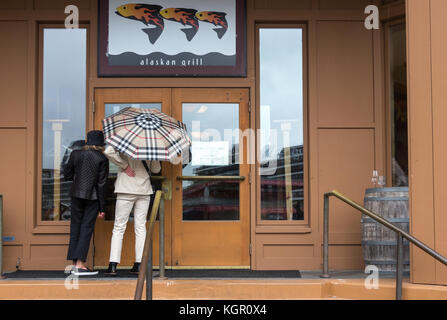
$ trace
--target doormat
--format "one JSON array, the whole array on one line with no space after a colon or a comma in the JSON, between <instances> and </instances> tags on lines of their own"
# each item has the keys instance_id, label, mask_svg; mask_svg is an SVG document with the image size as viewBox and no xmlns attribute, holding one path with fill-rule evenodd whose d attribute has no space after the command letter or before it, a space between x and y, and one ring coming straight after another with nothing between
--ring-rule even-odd
<instances>
[{"instance_id":1,"label":"doormat","mask_svg":"<svg viewBox=\"0 0 447 320\"><path fill-rule=\"evenodd\" d=\"M166 276L169 278L301 278L300 272L296 270L274 271L269 271L249 270L245 269L241 270L235 269L202 269L198 270L194 269L183 270L166 270Z\"/></svg>"},{"instance_id":2,"label":"doormat","mask_svg":"<svg viewBox=\"0 0 447 320\"><path fill-rule=\"evenodd\" d=\"M172 279L186 278L207 279L213 278L216 279L222 278L227 279L244 279L248 278L255 279L266 279L270 278L279 279L283 278L288 279L302 278L300 272L296 270L274 271L243 270L233 269L229 270L223 269L202 269L200 270L192 269L190 270L166 270L165 273L166 277ZM24 279L28 280L55 279L63 279L69 276L62 271L18 271L10 273L5 273L4 276L7 279L13 279L20 280ZM104 274L105 270L99 270L98 275L88 276L82 276L82 279L111 279L115 278L124 279L136 279L139 275L130 273L129 270L118 270L116 276ZM154 270L153 275L155 280L159 275L158 270Z\"/></svg>"}]
</instances>

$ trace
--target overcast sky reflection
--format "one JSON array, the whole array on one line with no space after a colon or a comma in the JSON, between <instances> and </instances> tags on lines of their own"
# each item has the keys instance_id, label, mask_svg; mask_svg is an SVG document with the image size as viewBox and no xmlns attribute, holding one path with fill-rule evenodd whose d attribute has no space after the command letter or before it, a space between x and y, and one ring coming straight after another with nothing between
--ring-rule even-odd
<instances>
[{"instance_id":1,"label":"overcast sky reflection","mask_svg":"<svg viewBox=\"0 0 447 320\"><path fill-rule=\"evenodd\" d=\"M278 134L277 146L277 152L280 152L284 147L302 145L303 143L303 62L302 29L294 28L261 28L259 32L260 42L260 87L261 121L261 129L268 131L261 138L261 149L262 153L268 144L269 136L268 130L277 130ZM281 123L291 123L290 138L290 143L286 146L281 129ZM270 154L270 156L275 156L275 154Z\"/></svg>"},{"instance_id":2,"label":"overcast sky reflection","mask_svg":"<svg viewBox=\"0 0 447 320\"><path fill-rule=\"evenodd\" d=\"M44 30L43 105L43 152L42 156L44 169L53 168L54 154L54 132L51 125L59 119L62 124L61 159L65 150L73 141L78 140L85 139L85 118L86 96L86 44L87 34L86 29L61 29L49 28Z\"/></svg>"}]
</instances>

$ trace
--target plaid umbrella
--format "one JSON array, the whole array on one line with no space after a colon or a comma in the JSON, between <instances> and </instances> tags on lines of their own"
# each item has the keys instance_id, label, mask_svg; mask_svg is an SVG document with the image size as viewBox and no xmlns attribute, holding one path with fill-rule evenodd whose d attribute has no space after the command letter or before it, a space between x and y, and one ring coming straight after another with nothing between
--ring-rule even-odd
<instances>
[{"instance_id":1,"label":"plaid umbrella","mask_svg":"<svg viewBox=\"0 0 447 320\"><path fill-rule=\"evenodd\" d=\"M144 109L128 107L103 120L103 129L107 143L112 146L118 151L126 154L134 159L141 160L148 160L171 161L177 158L181 154L185 155L191 145L191 141L187 133L186 126L181 122L155 109Z\"/></svg>"}]
</instances>

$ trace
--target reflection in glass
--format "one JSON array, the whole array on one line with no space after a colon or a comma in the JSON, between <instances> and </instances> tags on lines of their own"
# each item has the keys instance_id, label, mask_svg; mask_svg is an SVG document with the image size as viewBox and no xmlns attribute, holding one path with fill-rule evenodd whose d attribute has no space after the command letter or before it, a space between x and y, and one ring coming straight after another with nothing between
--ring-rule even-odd
<instances>
[{"instance_id":1,"label":"reflection in glass","mask_svg":"<svg viewBox=\"0 0 447 320\"><path fill-rule=\"evenodd\" d=\"M183 113L183 121L192 135L192 160L182 171L182 176L239 176L239 170L238 158L239 150L239 104L184 103L182 107ZM183 220L239 220L239 181L183 181Z\"/></svg>"},{"instance_id":2,"label":"reflection in glass","mask_svg":"<svg viewBox=\"0 0 447 320\"><path fill-rule=\"evenodd\" d=\"M304 167L303 144L304 139L303 114L303 39L302 28L261 28L259 31L260 55L260 119L261 135L260 139L261 193L261 220L304 220Z\"/></svg>"},{"instance_id":3,"label":"reflection in glass","mask_svg":"<svg viewBox=\"0 0 447 320\"><path fill-rule=\"evenodd\" d=\"M109 174L108 181L106 185L106 193L107 197L106 202L105 216L105 220L113 221L115 218L115 213L116 195L114 192L114 186L117 176L119 169L115 164L109 161ZM123 103L119 104L105 104L105 108L104 112L106 118L114 114L127 107L153 109L161 110L162 105L159 103ZM157 181L152 183L153 191L160 190L161 188L161 182ZM148 212L151 212L154 199L154 197L151 197L150 207ZM129 221L133 221L134 214L132 209L131 215L130 213ZM148 213L147 220L150 216Z\"/></svg>"},{"instance_id":4,"label":"reflection in glass","mask_svg":"<svg viewBox=\"0 0 447 320\"><path fill-rule=\"evenodd\" d=\"M86 29L56 29L51 28L43 30L43 82L42 165L42 221L71 220L70 208L71 202L69 193L71 186L71 182L65 182L61 174L62 165L67 161L72 150L82 147L85 142L86 71L86 41L87 33Z\"/></svg>"},{"instance_id":5,"label":"reflection in glass","mask_svg":"<svg viewBox=\"0 0 447 320\"><path fill-rule=\"evenodd\" d=\"M406 59L406 27L404 23L390 27L389 39L390 39L389 47L390 65L390 111L391 119L392 177L392 186L408 186L408 137L407 114L407 82Z\"/></svg>"}]
</instances>

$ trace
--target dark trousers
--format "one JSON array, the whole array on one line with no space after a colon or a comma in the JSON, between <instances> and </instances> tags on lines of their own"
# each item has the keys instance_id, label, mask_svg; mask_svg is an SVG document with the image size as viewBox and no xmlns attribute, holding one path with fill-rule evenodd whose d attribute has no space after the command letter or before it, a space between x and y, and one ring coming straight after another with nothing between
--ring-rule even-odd
<instances>
[{"instance_id":1,"label":"dark trousers","mask_svg":"<svg viewBox=\"0 0 447 320\"><path fill-rule=\"evenodd\" d=\"M70 239L67 260L79 260L86 261L90 243L91 237L93 233L95 224L99 210L99 202L96 200L88 200L72 197L71 200L71 214L70 235Z\"/></svg>"}]
</instances>

